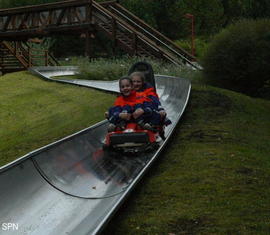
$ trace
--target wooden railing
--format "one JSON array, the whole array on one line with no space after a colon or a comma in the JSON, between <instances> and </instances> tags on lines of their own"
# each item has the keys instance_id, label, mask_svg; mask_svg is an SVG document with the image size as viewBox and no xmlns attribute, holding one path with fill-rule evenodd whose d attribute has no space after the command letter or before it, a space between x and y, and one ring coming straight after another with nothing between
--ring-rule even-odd
<instances>
[{"instance_id":1,"label":"wooden railing","mask_svg":"<svg viewBox=\"0 0 270 235\"><path fill-rule=\"evenodd\" d=\"M106 34L112 41L114 47L119 47L126 51L129 55L152 56L166 60L177 65L186 64L196 67L194 64L195 58L187 52L173 43L172 41L164 36L114 1L111 1L100 4L92 0L71 0L69 1L59 2L4 10L0 10L0 38L3 40L23 40L39 36L45 37L45 36L63 32L67 33L84 32L95 34L97 30ZM24 51L18 60L24 61L23 57L27 57L27 53ZM29 58L26 66L30 66L33 62ZM16 55L13 49L9 48L11 52ZM46 53L44 57L49 57Z\"/></svg>"},{"instance_id":2,"label":"wooden railing","mask_svg":"<svg viewBox=\"0 0 270 235\"><path fill-rule=\"evenodd\" d=\"M90 23L91 19L90 15L91 1L87 0L75 1L77 0L71 0L73 1L68 1L53 3L24 7L2 10L0 10L0 37L3 39L14 39L15 36L17 39L24 38L30 38L36 36L45 36L53 33L57 33L65 31L87 29L92 26Z\"/></svg>"},{"instance_id":3,"label":"wooden railing","mask_svg":"<svg viewBox=\"0 0 270 235\"><path fill-rule=\"evenodd\" d=\"M133 14L125 8L115 1L107 1L109 2L104 2L100 4L104 6L104 7L119 17L120 17L132 26L138 31L142 33L148 37L148 38L156 43L156 45L163 47L166 50L181 59L186 59L192 62L192 61L196 61L196 58L182 48L177 45L171 40L150 26L135 15Z\"/></svg>"},{"instance_id":4,"label":"wooden railing","mask_svg":"<svg viewBox=\"0 0 270 235\"><path fill-rule=\"evenodd\" d=\"M8 41L4 41L0 43L2 50L5 51L5 54L1 55L1 59L0 66L2 69L2 71L4 67L10 71L14 70L15 71L22 69L26 69L33 66L38 66L59 65L59 64L55 58L47 51L49 50L37 49L31 48L27 43L18 41L6 42ZM16 60L11 60L9 55L13 55Z\"/></svg>"},{"instance_id":5,"label":"wooden railing","mask_svg":"<svg viewBox=\"0 0 270 235\"><path fill-rule=\"evenodd\" d=\"M112 13L110 11L93 1L92 7L96 22L99 27L103 30L115 41L120 40L117 36L117 32L125 34L129 38L131 45L127 46L130 54L136 54L137 52L136 50L141 47L144 50L146 50L156 57L165 59L175 64L182 64L182 61L177 61L172 55L168 53L161 47L156 45L153 41L148 39L143 33L137 31L135 28L119 17ZM106 28L104 27L110 21L112 22L113 28ZM102 23L105 25L102 28Z\"/></svg>"}]
</instances>

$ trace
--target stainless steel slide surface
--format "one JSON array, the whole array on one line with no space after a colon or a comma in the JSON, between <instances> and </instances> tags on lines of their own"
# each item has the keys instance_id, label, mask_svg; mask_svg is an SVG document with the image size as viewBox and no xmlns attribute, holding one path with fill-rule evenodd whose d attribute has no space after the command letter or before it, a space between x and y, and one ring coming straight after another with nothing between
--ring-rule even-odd
<instances>
[{"instance_id":1,"label":"stainless steel slide surface","mask_svg":"<svg viewBox=\"0 0 270 235\"><path fill-rule=\"evenodd\" d=\"M7 165L0 168L0 220L2 227L0 234L35 234L39 235L46 234L72 234L76 235L85 234L96 234L101 230L109 219L160 153L162 149L168 141L186 106L189 97L191 86L189 81L185 79L160 75L156 75L155 80L162 105L166 108L167 113L173 124L167 127L165 134L167 138L161 144L157 151L130 157L125 156L113 157L108 153L103 152L102 145L106 132L108 122L104 121L42 148L34 151ZM45 79L54 80L50 77L77 74L77 67L35 67L32 72ZM118 81L109 82L56 79L60 82L64 82L116 92L118 91ZM7 230L7 222L17 226Z\"/></svg>"}]
</instances>

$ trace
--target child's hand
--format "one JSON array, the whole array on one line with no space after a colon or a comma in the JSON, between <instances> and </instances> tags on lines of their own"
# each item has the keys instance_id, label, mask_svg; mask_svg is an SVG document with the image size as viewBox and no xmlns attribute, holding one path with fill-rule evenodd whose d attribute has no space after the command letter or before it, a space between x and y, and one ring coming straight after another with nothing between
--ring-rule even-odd
<instances>
[{"instance_id":1,"label":"child's hand","mask_svg":"<svg viewBox=\"0 0 270 235\"><path fill-rule=\"evenodd\" d=\"M161 115L161 119L162 118L166 117L167 113L166 114L165 110L160 110L159 113Z\"/></svg>"},{"instance_id":2,"label":"child's hand","mask_svg":"<svg viewBox=\"0 0 270 235\"><path fill-rule=\"evenodd\" d=\"M131 116L131 114L125 112L121 112L119 115L120 118L125 120L129 120Z\"/></svg>"},{"instance_id":3,"label":"child's hand","mask_svg":"<svg viewBox=\"0 0 270 235\"><path fill-rule=\"evenodd\" d=\"M136 119L141 116L144 112L145 111L141 108L136 109L133 113L133 118Z\"/></svg>"},{"instance_id":4,"label":"child's hand","mask_svg":"<svg viewBox=\"0 0 270 235\"><path fill-rule=\"evenodd\" d=\"M107 120L109 117L109 112L105 112L104 115Z\"/></svg>"}]
</instances>

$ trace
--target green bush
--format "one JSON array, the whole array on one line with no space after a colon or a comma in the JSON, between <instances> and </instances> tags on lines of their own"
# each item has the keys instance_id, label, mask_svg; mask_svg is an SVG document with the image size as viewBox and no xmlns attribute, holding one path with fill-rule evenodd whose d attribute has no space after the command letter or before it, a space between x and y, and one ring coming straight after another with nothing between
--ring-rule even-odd
<instances>
[{"instance_id":1,"label":"green bush","mask_svg":"<svg viewBox=\"0 0 270 235\"><path fill-rule=\"evenodd\" d=\"M198 38L198 36L195 40L194 44L195 48L195 56L199 61L201 57L202 58L205 53L206 49L207 51L208 40L203 38ZM186 51L190 53L190 54L192 53L191 44L191 39L187 39L183 40L178 40L174 41L176 45L177 45L182 48Z\"/></svg>"},{"instance_id":2,"label":"green bush","mask_svg":"<svg viewBox=\"0 0 270 235\"><path fill-rule=\"evenodd\" d=\"M195 55L199 61L202 57L203 57L207 50L208 45L209 43L208 44L209 39L201 38L196 38L195 41L195 53L196 53ZM211 38L211 36L208 37Z\"/></svg>"},{"instance_id":3,"label":"green bush","mask_svg":"<svg viewBox=\"0 0 270 235\"><path fill-rule=\"evenodd\" d=\"M269 80L270 68L269 64L270 58L270 19L261 19L259 20L242 20L230 26L217 35L210 44L206 53L202 60L202 64L204 68L204 76L208 84L244 93L251 96L261 97L265 97L269 95Z\"/></svg>"},{"instance_id":4,"label":"green bush","mask_svg":"<svg viewBox=\"0 0 270 235\"><path fill-rule=\"evenodd\" d=\"M201 81L201 75L200 71L195 71L189 67L185 66L178 66L158 60L151 58L145 58L124 56L123 57L107 59L104 58L94 59L90 61L87 57L72 57L70 60L61 62L62 65L74 65L79 66L80 74L78 74L76 78L80 79L99 80L114 80L118 79L122 76L127 75L128 71L132 64L139 61L146 61L152 65L155 74L170 75L170 76L183 77L187 78L195 82L200 83Z\"/></svg>"}]
</instances>

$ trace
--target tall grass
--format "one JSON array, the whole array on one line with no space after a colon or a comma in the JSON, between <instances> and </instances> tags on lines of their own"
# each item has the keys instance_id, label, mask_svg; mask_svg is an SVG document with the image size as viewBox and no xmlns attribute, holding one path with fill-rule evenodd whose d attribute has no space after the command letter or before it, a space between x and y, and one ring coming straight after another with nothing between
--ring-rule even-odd
<instances>
[{"instance_id":1,"label":"tall grass","mask_svg":"<svg viewBox=\"0 0 270 235\"><path fill-rule=\"evenodd\" d=\"M128 71L132 64L139 61L145 61L151 64L153 68L155 74L170 75L170 76L183 77L187 78L195 82L201 82L201 72L195 71L189 67L185 66L177 66L173 64L166 63L159 60L149 58L133 57L126 56L119 58L103 59L105 58L94 59L90 61L85 57L73 57L68 61L61 63L64 65L75 65L79 66L80 73L78 76L79 79L100 80L114 80L118 79L122 76L127 75Z\"/></svg>"}]
</instances>

